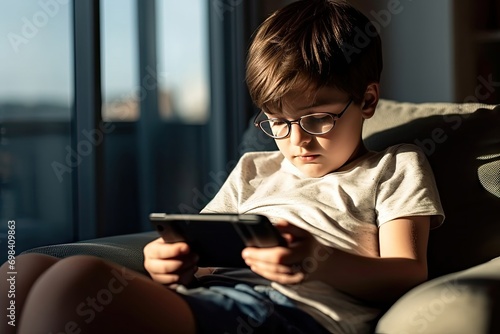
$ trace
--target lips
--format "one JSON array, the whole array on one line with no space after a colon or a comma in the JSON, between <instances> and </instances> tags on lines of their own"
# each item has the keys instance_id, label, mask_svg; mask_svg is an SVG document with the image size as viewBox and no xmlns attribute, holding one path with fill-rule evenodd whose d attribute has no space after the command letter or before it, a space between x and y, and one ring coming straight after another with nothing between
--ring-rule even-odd
<instances>
[{"instance_id":1,"label":"lips","mask_svg":"<svg viewBox=\"0 0 500 334\"><path fill-rule=\"evenodd\" d=\"M302 161L306 162L310 162L315 160L320 156L316 154L301 154L303 155L298 155L295 157Z\"/></svg>"}]
</instances>

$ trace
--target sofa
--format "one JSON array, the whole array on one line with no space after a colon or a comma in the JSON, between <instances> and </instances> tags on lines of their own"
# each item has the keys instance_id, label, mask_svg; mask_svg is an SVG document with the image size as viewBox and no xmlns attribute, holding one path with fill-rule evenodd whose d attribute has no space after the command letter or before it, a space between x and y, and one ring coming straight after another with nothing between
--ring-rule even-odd
<instances>
[{"instance_id":1,"label":"sofa","mask_svg":"<svg viewBox=\"0 0 500 334\"><path fill-rule=\"evenodd\" d=\"M374 328L375 333L463 333L467 334L490 333L500 333L500 106L471 103L408 103L381 99L374 117L365 122L363 136L368 148L378 150L393 144L405 142L416 144L424 150L433 169L446 216L444 224L430 232L428 251L429 280L406 293L383 314ZM140 272L144 272L142 248L158 235L152 231L71 243L40 247L26 251L48 254L61 258L78 254L86 254L99 256ZM250 123L241 145L241 153L256 150L276 150L275 144Z\"/></svg>"}]
</instances>

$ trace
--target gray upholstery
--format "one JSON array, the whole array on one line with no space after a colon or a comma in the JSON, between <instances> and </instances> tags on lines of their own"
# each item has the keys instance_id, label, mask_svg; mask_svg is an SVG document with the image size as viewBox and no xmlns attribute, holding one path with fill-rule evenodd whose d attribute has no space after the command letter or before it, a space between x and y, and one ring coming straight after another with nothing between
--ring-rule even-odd
<instances>
[{"instance_id":1,"label":"gray upholstery","mask_svg":"<svg viewBox=\"0 0 500 334\"><path fill-rule=\"evenodd\" d=\"M132 234L108 237L72 243L51 245L39 247L28 250L22 253L39 253L54 256L59 258L63 258L74 255L90 255L100 257L116 263L139 272L146 273L143 265L144 259L142 250L146 244L158 237L157 233L154 231L152 232L147 232Z\"/></svg>"},{"instance_id":2,"label":"gray upholstery","mask_svg":"<svg viewBox=\"0 0 500 334\"><path fill-rule=\"evenodd\" d=\"M375 128L380 129L380 123L391 122L397 125L378 132L373 132L364 140L371 149L380 149L399 142L407 142L419 145L427 155L435 176L446 216L443 226L431 232L429 244L429 269L431 278L452 272L465 269L491 259L500 255L500 106L491 111L492 106L472 105L437 104L423 105L384 101L374 118L366 122L366 133Z\"/></svg>"},{"instance_id":3,"label":"gray upholstery","mask_svg":"<svg viewBox=\"0 0 500 334\"><path fill-rule=\"evenodd\" d=\"M446 216L445 224L431 231L428 250L429 273L431 280L413 289L399 299L383 316L378 323L376 333L390 334L433 333L500 333L500 135L500 107L471 104L446 104L442 103L424 104L398 103L393 101L382 101L374 118L365 123L365 142L371 149L379 149L400 142L407 142L419 145L426 153L436 178Z\"/></svg>"},{"instance_id":4,"label":"gray upholstery","mask_svg":"<svg viewBox=\"0 0 500 334\"><path fill-rule=\"evenodd\" d=\"M497 319L500 314L500 222L500 108L489 105L436 103L416 104L381 100L374 117L366 121L363 135L369 149L380 149L396 143L407 142L417 144L426 152L434 172L447 218L443 226L431 231L428 255L430 276L431 280L411 290L386 312L377 325L376 333L465 333L500 333L500 325ZM27 252L38 252L60 257L78 254L88 254L102 257L144 273L142 247L157 236L154 231L92 240L77 243L40 247ZM275 143L250 124L241 147L241 153L254 150L277 150Z\"/></svg>"},{"instance_id":5,"label":"gray upholstery","mask_svg":"<svg viewBox=\"0 0 500 334\"><path fill-rule=\"evenodd\" d=\"M428 334L445 333L461 334L500 333L500 257L483 264L476 266L464 271L443 276L427 282L415 288L398 300L384 316L379 320L376 333L419 334Z\"/></svg>"}]
</instances>

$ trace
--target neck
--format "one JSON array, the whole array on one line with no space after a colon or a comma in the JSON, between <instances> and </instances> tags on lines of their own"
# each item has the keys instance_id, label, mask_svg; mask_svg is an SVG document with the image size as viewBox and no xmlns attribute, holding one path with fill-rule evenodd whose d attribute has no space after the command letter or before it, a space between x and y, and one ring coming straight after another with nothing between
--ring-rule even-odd
<instances>
[{"instance_id":1,"label":"neck","mask_svg":"<svg viewBox=\"0 0 500 334\"><path fill-rule=\"evenodd\" d=\"M365 146L363 141L361 140L360 140L357 147L356 148L348 159L338 170L341 170L355 160L361 157L367 153L369 151L368 150Z\"/></svg>"}]
</instances>

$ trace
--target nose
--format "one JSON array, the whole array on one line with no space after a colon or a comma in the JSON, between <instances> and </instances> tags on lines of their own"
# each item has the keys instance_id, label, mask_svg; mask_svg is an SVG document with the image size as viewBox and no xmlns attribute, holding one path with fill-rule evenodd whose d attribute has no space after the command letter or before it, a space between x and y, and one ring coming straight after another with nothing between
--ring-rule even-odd
<instances>
[{"instance_id":1,"label":"nose","mask_svg":"<svg viewBox=\"0 0 500 334\"><path fill-rule=\"evenodd\" d=\"M299 146L303 146L307 144L311 141L312 137L313 136L309 134L302 129L299 124L294 122L291 127L290 132L289 138L292 145Z\"/></svg>"}]
</instances>

